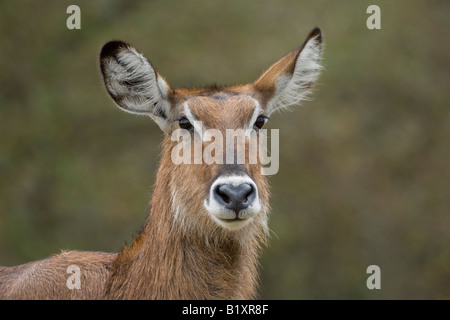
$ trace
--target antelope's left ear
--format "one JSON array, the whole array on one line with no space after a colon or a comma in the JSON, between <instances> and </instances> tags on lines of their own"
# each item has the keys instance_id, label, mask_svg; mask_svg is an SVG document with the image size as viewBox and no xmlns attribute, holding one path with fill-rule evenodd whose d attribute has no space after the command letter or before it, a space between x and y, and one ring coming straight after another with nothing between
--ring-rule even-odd
<instances>
[{"instance_id":1,"label":"antelope's left ear","mask_svg":"<svg viewBox=\"0 0 450 320\"><path fill-rule=\"evenodd\" d=\"M267 114L271 114L274 111L294 105L298 105L303 100L307 100L313 86L319 75L322 68L320 64L322 53L322 37L320 28L315 28L310 33L302 46L291 52L274 64L256 80L253 84L261 103Z\"/></svg>"}]
</instances>

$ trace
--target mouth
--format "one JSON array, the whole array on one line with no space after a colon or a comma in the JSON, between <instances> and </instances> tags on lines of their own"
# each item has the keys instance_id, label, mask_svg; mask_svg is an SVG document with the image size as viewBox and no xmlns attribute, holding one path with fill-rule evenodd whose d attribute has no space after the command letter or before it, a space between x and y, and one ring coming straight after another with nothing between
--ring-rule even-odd
<instances>
[{"instance_id":1,"label":"mouth","mask_svg":"<svg viewBox=\"0 0 450 320\"><path fill-rule=\"evenodd\" d=\"M228 218L218 217L214 215L212 215L213 219L220 225L226 229L231 230L237 230L242 228L243 227L252 220L252 217L245 218L241 218L237 215L233 218Z\"/></svg>"},{"instance_id":2,"label":"mouth","mask_svg":"<svg viewBox=\"0 0 450 320\"><path fill-rule=\"evenodd\" d=\"M248 218L240 218L237 216L234 218L229 219L225 218L217 218L220 220L226 223L231 223L240 222L250 219Z\"/></svg>"}]
</instances>

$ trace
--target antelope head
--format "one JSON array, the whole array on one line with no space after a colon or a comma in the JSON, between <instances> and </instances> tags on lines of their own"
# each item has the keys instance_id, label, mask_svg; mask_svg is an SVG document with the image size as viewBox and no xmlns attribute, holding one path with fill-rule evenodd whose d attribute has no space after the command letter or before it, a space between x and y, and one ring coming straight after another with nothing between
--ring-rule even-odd
<instances>
[{"instance_id":1,"label":"antelope head","mask_svg":"<svg viewBox=\"0 0 450 320\"><path fill-rule=\"evenodd\" d=\"M120 41L113 41L104 45L100 57L102 73L107 91L118 106L124 111L150 116L165 133L162 156L155 186L155 192L152 206L167 207L173 226L183 230L192 230L201 233L237 236L246 234L254 230L267 230L267 215L269 208L269 190L261 159L249 161L256 149L251 147L254 140L259 138L261 130L271 115L276 111L299 103L308 97L321 69L322 42L320 29L314 28L300 47L289 53L273 65L254 82L249 84L229 87L214 87L199 89L172 89L146 58L130 45ZM200 147L201 157L179 145L182 139L194 152L196 147ZM181 157L186 161L174 161L174 154ZM205 154L211 155L209 160L205 158ZM244 151L239 158L239 149ZM230 129L235 135L228 135Z\"/></svg>"}]
</instances>

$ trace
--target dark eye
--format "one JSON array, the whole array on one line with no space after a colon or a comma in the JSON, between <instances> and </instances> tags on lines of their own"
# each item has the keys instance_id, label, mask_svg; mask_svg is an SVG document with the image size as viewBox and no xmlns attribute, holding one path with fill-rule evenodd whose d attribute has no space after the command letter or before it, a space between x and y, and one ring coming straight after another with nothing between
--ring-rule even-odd
<instances>
[{"instance_id":1,"label":"dark eye","mask_svg":"<svg viewBox=\"0 0 450 320\"><path fill-rule=\"evenodd\" d=\"M183 117L178 120L180 128L191 131L193 130L193 126L192 125L187 118Z\"/></svg>"},{"instance_id":2,"label":"dark eye","mask_svg":"<svg viewBox=\"0 0 450 320\"><path fill-rule=\"evenodd\" d=\"M260 116L256 119L256 120L254 124L253 129L257 130L262 128L263 127L265 123L268 118L267 116L262 115Z\"/></svg>"}]
</instances>

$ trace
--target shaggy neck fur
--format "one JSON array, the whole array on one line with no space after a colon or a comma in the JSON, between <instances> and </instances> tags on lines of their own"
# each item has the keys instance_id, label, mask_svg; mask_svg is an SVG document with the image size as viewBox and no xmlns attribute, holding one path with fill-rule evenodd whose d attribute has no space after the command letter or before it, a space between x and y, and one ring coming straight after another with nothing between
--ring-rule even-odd
<instances>
[{"instance_id":1,"label":"shaggy neck fur","mask_svg":"<svg viewBox=\"0 0 450 320\"><path fill-rule=\"evenodd\" d=\"M112 272L106 291L107 297L113 299L250 299L255 298L257 281L257 261L262 239L258 228L247 230L245 238L238 238L230 231L227 236L220 237L220 241L192 232L184 232L179 228L173 228L174 216L168 198L170 191L170 171L161 166L157 174L150 214L143 230L131 247L124 248L113 265Z\"/></svg>"}]
</instances>

